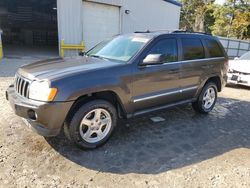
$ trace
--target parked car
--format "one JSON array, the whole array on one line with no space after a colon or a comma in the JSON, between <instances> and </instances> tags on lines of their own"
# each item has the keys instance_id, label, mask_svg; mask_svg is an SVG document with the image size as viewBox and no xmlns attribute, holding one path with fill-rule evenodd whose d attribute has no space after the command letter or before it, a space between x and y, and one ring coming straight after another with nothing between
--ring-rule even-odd
<instances>
[{"instance_id":1,"label":"parked car","mask_svg":"<svg viewBox=\"0 0 250 188\"><path fill-rule=\"evenodd\" d=\"M236 84L241 85L250 86L250 51L240 56L242 57L236 58L233 60L229 60L229 68L228 79L228 83L232 84Z\"/></svg>"},{"instance_id":2,"label":"parked car","mask_svg":"<svg viewBox=\"0 0 250 188\"><path fill-rule=\"evenodd\" d=\"M171 33L157 32L150 32L121 35L102 42L88 52L82 57L48 60L30 64L22 67L17 71L14 84L9 87L6 93L6 97L17 115L23 117L33 130L46 137L58 135L63 127L66 136L78 146L82 148L95 148L105 143L111 135L117 124L119 118L130 118L154 111L161 110L181 104L191 103L195 111L207 114L214 108L217 98L217 92L221 91L226 82L228 69L228 58L221 44L215 37L209 35L175 31Z\"/></svg>"}]
</instances>

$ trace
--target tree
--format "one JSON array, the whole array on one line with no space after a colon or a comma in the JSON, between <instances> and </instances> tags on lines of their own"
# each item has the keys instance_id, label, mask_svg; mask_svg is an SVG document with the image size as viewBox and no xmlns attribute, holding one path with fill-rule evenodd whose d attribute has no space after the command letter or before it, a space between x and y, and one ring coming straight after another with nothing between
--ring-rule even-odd
<instances>
[{"instance_id":1,"label":"tree","mask_svg":"<svg viewBox=\"0 0 250 188\"><path fill-rule=\"evenodd\" d=\"M211 26L210 27L211 30L213 35L223 36L227 36L230 29L230 24L229 24L231 20L230 9L228 6L215 5L214 8L213 17L214 15L215 20L214 24Z\"/></svg>"},{"instance_id":2,"label":"tree","mask_svg":"<svg viewBox=\"0 0 250 188\"><path fill-rule=\"evenodd\" d=\"M181 28L188 29L186 30L191 30L201 32L209 31L210 21L214 22L213 17L210 16L212 11L211 7L214 1L215 0L182 0L182 4L181 17Z\"/></svg>"},{"instance_id":3,"label":"tree","mask_svg":"<svg viewBox=\"0 0 250 188\"><path fill-rule=\"evenodd\" d=\"M214 35L233 37L240 39L246 38L250 38L249 31L248 29L250 24L250 1L248 0L227 0L227 2L222 6L216 6L216 8L213 15L214 15L215 21L214 25L210 27Z\"/></svg>"},{"instance_id":4,"label":"tree","mask_svg":"<svg viewBox=\"0 0 250 188\"><path fill-rule=\"evenodd\" d=\"M183 4L181 12L181 18L180 27L187 30L203 32L211 33L215 35L223 36L228 37L233 37L242 39L245 38L250 38L250 0L227 0L224 5L218 5L214 3L214 0L182 0L182 4Z\"/></svg>"}]
</instances>

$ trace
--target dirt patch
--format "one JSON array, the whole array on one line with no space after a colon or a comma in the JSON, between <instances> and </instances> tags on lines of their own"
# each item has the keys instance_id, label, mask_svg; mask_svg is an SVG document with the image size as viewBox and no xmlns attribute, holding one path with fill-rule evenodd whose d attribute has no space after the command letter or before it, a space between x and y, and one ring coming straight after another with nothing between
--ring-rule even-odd
<instances>
[{"instance_id":1,"label":"dirt patch","mask_svg":"<svg viewBox=\"0 0 250 188\"><path fill-rule=\"evenodd\" d=\"M1 76L0 81L0 131L1 135L0 140L0 187L193 187L250 187L250 128L250 89L242 87L229 87L224 89L213 112L207 116L196 114L189 105L167 110L163 112L150 114L121 123L110 141L102 147L92 151L83 151L70 144L63 135L49 139L45 139L30 130L19 117L15 116L5 98L5 90L14 79L9 72L9 76ZM162 117L166 121L155 122L151 121L151 117Z\"/></svg>"}]
</instances>

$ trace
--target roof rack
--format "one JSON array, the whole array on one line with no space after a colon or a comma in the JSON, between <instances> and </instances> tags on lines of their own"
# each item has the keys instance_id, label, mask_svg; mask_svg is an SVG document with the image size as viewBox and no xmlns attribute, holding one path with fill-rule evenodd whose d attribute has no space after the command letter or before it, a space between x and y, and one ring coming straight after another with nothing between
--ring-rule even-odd
<instances>
[{"instance_id":1,"label":"roof rack","mask_svg":"<svg viewBox=\"0 0 250 188\"><path fill-rule=\"evenodd\" d=\"M145 31L137 31L134 33L151 33L162 32L166 32L171 33L177 30L147 30Z\"/></svg>"},{"instance_id":2,"label":"roof rack","mask_svg":"<svg viewBox=\"0 0 250 188\"><path fill-rule=\"evenodd\" d=\"M200 34L209 35L213 35L208 33L202 32L196 32L188 30L158 30L152 31L148 30L146 31L137 31L134 33L154 33L159 32L163 32L167 33L165 32L170 33L188 33L192 34L193 33Z\"/></svg>"},{"instance_id":3,"label":"roof rack","mask_svg":"<svg viewBox=\"0 0 250 188\"><path fill-rule=\"evenodd\" d=\"M189 33L193 34L191 33L201 34L208 35L212 35L212 34L204 32L198 32L187 30L177 30L172 33Z\"/></svg>"}]
</instances>

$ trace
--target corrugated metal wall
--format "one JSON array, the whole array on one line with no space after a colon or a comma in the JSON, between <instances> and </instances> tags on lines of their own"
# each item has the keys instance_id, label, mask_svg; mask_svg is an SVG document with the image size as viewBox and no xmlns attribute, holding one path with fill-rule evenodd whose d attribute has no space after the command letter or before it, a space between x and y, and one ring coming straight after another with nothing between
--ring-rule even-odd
<instances>
[{"instance_id":1,"label":"corrugated metal wall","mask_svg":"<svg viewBox=\"0 0 250 188\"><path fill-rule=\"evenodd\" d=\"M156 1L148 0L87 0L89 1L113 5L121 7L121 12L120 16L121 22L121 33L125 33L137 31L153 30L170 29L178 29L179 25L180 11L181 7L172 4L161 0L154 0ZM65 39L65 43L75 44L79 44L83 40L83 35L82 31L84 26L82 20L82 12L83 8L82 4L82 0L58 0L58 18L59 40ZM72 56L77 54L76 51L66 52L66 56ZM125 10L129 10L131 12L129 14L125 14Z\"/></svg>"},{"instance_id":2,"label":"corrugated metal wall","mask_svg":"<svg viewBox=\"0 0 250 188\"><path fill-rule=\"evenodd\" d=\"M171 29L178 29L179 27L180 11L181 7L171 4L162 0L154 0L156 1L148 0L126 0L126 2L122 8L123 16L123 21L122 19L123 25L122 30L124 33L138 31L154 30ZM124 14L125 10L130 10L130 14Z\"/></svg>"},{"instance_id":3,"label":"corrugated metal wall","mask_svg":"<svg viewBox=\"0 0 250 188\"><path fill-rule=\"evenodd\" d=\"M121 7L121 16L122 32L125 33L132 32L140 30L142 31L149 30L174 29L178 29L179 25L180 13L181 7L165 1L161 0L154 0L156 1L148 0L89 0L89 1L115 5ZM126 14L124 10L129 10L131 14Z\"/></svg>"},{"instance_id":4,"label":"corrugated metal wall","mask_svg":"<svg viewBox=\"0 0 250 188\"><path fill-rule=\"evenodd\" d=\"M59 40L59 44L62 39L64 39L66 44L81 44L79 43L83 40L82 27L82 0L57 0L58 16L58 20ZM77 51L76 51L70 50L72 51L66 51L65 54L67 56L74 56L78 54Z\"/></svg>"}]
</instances>

